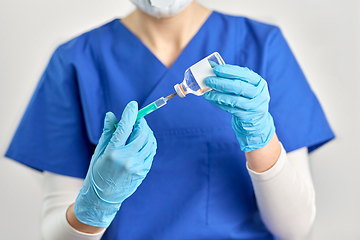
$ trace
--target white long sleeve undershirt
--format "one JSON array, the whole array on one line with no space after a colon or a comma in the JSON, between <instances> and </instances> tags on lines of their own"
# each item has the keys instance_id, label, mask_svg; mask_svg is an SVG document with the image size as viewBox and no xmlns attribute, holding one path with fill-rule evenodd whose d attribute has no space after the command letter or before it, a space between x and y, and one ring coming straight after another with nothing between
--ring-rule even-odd
<instances>
[{"instance_id":1,"label":"white long sleeve undershirt","mask_svg":"<svg viewBox=\"0 0 360 240\"><path fill-rule=\"evenodd\" d=\"M310 172L307 148L303 148L287 154L281 145L282 149L279 159L273 167L264 173L256 173L248 168L249 173L253 183L257 204L259 208L262 219L268 230L281 240L299 240L304 239L310 230L315 217L316 208L315 207L315 193Z\"/></svg>"},{"instance_id":2,"label":"white long sleeve undershirt","mask_svg":"<svg viewBox=\"0 0 360 240\"><path fill-rule=\"evenodd\" d=\"M270 231L281 240L296 240L301 239L306 236L312 224L315 214L315 203L314 190L309 167L307 148L302 148L287 154L283 148L281 154L275 165L267 171L262 173L258 173L248 170L252 180L258 205L262 219L265 224ZM104 233L92 234L83 233L72 228L67 221L66 216L66 210L75 200L82 185L83 180L81 179L56 174L44 171L44 198L42 210L42 218L41 231L43 240L58 240L62 239L75 240L97 240L101 238Z\"/></svg>"},{"instance_id":3,"label":"white long sleeve undershirt","mask_svg":"<svg viewBox=\"0 0 360 240\"><path fill-rule=\"evenodd\" d=\"M66 212L68 208L75 200L79 192L82 187L83 179L65 176L45 171L43 174L44 192L42 210L41 234L43 240L98 240L102 237L103 233L93 234L89 234L78 231L69 224L66 218Z\"/></svg>"}]
</instances>

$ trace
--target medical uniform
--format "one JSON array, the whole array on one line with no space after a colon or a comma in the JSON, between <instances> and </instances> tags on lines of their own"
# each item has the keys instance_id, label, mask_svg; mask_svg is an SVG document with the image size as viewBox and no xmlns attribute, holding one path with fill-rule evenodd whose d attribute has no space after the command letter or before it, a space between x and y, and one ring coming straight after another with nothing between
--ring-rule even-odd
<instances>
[{"instance_id":1,"label":"medical uniform","mask_svg":"<svg viewBox=\"0 0 360 240\"><path fill-rule=\"evenodd\" d=\"M304 147L312 151L334 137L321 108L284 38L277 27L240 17L235 17L213 12L171 67L167 68L150 52L148 48L117 19L84 34L60 46L53 55L42 77L6 155L33 168L75 177L84 178L94 149L102 132L105 113L111 110L120 119L122 111L128 102L136 99L140 108L161 97L174 92L174 84L182 82L185 69L215 51L220 53L226 63L247 67L260 74L268 83L270 94L270 112L273 116L278 137L288 152ZM104 235L104 239L274 239L261 221L249 175L247 171L245 155L241 151L231 124L231 115L213 105L201 97L187 95L184 99L176 97L165 106L145 117L158 142L158 149L151 169L144 181L132 196L124 201L116 217Z\"/></svg>"}]
</instances>

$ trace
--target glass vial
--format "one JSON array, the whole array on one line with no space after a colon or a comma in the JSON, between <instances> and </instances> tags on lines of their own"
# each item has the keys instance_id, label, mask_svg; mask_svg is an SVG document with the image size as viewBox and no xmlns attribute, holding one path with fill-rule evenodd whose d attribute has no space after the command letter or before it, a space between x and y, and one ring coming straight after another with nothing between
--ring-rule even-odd
<instances>
[{"instance_id":1,"label":"glass vial","mask_svg":"<svg viewBox=\"0 0 360 240\"><path fill-rule=\"evenodd\" d=\"M215 52L210 55L202 60L193 65L185 71L184 75L184 79L182 83L174 85L174 87L178 95L183 99L187 94L191 93L200 96L206 92L212 90L206 86L204 82L206 77L215 76L215 75L212 69L213 68L218 65L224 65L225 63L219 53Z\"/></svg>"}]
</instances>

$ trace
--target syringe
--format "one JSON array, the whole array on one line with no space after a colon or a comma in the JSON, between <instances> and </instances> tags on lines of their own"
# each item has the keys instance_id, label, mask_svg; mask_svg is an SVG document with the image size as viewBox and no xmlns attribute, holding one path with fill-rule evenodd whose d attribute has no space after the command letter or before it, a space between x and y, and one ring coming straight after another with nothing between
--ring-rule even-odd
<instances>
[{"instance_id":1,"label":"syringe","mask_svg":"<svg viewBox=\"0 0 360 240\"><path fill-rule=\"evenodd\" d=\"M165 97L162 97L153 102L139 110L138 113L136 121L137 120L141 118L158 109L163 106L171 99L175 96L177 95L177 93L173 93L164 98Z\"/></svg>"},{"instance_id":2,"label":"syringe","mask_svg":"<svg viewBox=\"0 0 360 240\"><path fill-rule=\"evenodd\" d=\"M138 113L136 120L137 120L145 116L163 106L171 99L177 95L177 93L173 93L164 98L165 97L162 97L146 106L139 110ZM118 125L116 122L115 126L115 130L116 129Z\"/></svg>"}]
</instances>

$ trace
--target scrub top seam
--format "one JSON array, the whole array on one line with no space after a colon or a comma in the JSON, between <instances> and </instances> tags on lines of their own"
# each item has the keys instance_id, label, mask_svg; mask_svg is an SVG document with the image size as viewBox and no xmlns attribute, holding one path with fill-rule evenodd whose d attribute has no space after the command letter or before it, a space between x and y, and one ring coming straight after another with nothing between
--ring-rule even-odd
<instances>
[{"instance_id":1,"label":"scrub top seam","mask_svg":"<svg viewBox=\"0 0 360 240\"><path fill-rule=\"evenodd\" d=\"M210 150L209 143L207 143L207 172L208 170L207 175L208 173L207 182L208 185L207 188L206 204L205 211L205 224L208 225L209 225L209 221L210 201L210 197L211 185L210 187L211 179L211 166L210 159L209 154L210 156Z\"/></svg>"},{"instance_id":2,"label":"scrub top seam","mask_svg":"<svg viewBox=\"0 0 360 240\"><path fill-rule=\"evenodd\" d=\"M240 21L236 21L237 24L238 34L235 35L235 42L238 42L239 44L239 48L237 52L236 63L234 63L240 66L242 66L243 65L241 61L242 44L241 37L242 31L241 27L241 23Z\"/></svg>"},{"instance_id":3,"label":"scrub top seam","mask_svg":"<svg viewBox=\"0 0 360 240\"><path fill-rule=\"evenodd\" d=\"M196 136L196 138L200 134L206 135L215 134L219 132L226 132L230 131L233 132L233 130L231 126L227 127L211 127L195 128L191 128L171 129L160 131L159 131L155 133L156 137L176 136Z\"/></svg>"},{"instance_id":4,"label":"scrub top seam","mask_svg":"<svg viewBox=\"0 0 360 240\"><path fill-rule=\"evenodd\" d=\"M105 73L103 64L104 60L102 54L101 56L101 51L94 51L97 53L93 55L95 55L98 62L100 72L101 80L100 78L100 83L102 87L103 92L105 109L106 112L114 108L109 108L109 106L110 100L108 95L109 89L107 89L107 87L105 83ZM95 35L97 39L96 44L97 49L101 49L100 42L101 40L100 35L97 30ZM111 107L113 107L112 105Z\"/></svg>"}]
</instances>

